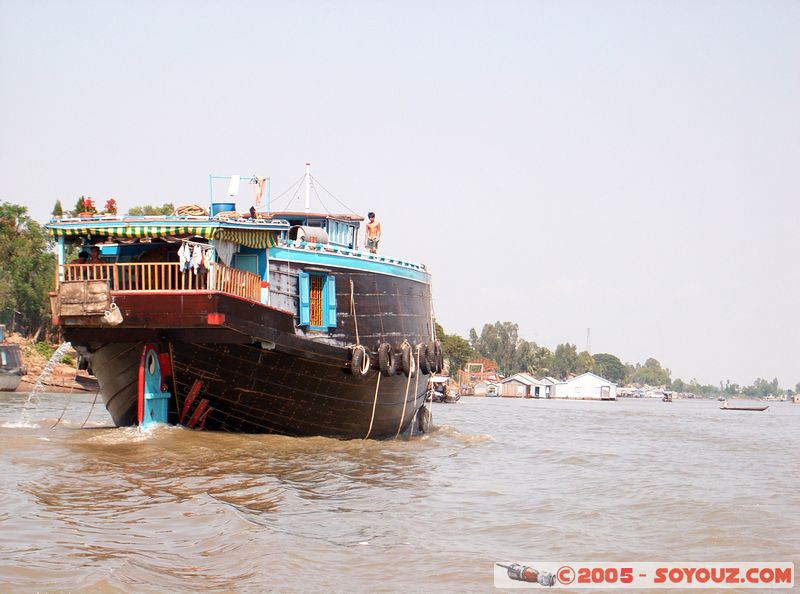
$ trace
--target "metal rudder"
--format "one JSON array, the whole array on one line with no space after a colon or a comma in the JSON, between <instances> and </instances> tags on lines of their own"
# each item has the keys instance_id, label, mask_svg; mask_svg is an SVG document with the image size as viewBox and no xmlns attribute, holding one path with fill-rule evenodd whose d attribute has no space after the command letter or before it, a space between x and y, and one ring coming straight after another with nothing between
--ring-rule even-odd
<instances>
[{"instance_id":1,"label":"metal rudder","mask_svg":"<svg viewBox=\"0 0 800 594\"><path fill-rule=\"evenodd\" d=\"M153 345L145 345L140 363L138 394L138 419L140 427L144 428L157 423L167 424L168 420L168 406L171 392L161 390L163 380L158 352Z\"/></svg>"}]
</instances>

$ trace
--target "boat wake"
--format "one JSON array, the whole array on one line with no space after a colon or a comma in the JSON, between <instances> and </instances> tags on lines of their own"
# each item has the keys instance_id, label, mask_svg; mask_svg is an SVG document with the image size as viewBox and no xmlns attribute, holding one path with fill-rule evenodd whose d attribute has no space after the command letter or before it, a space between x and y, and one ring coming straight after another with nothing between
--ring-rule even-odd
<instances>
[{"instance_id":1,"label":"boat wake","mask_svg":"<svg viewBox=\"0 0 800 594\"><path fill-rule=\"evenodd\" d=\"M99 433L89 438L89 442L107 445L124 444L149 441L153 440L176 431L185 431L180 427L157 424L145 428L133 427L108 427L108 430Z\"/></svg>"},{"instance_id":2,"label":"boat wake","mask_svg":"<svg viewBox=\"0 0 800 594\"><path fill-rule=\"evenodd\" d=\"M435 438L439 437L452 438L466 444L478 444L496 441L495 437L489 434L473 434L463 433L454 427L446 425L439 425L431 428L431 431L424 437Z\"/></svg>"},{"instance_id":3,"label":"boat wake","mask_svg":"<svg viewBox=\"0 0 800 594\"><path fill-rule=\"evenodd\" d=\"M0 424L0 428L18 429L39 428L45 426L42 424L33 422L25 421L19 421L15 422L12 422Z\"/></svg>"}]
</instances>

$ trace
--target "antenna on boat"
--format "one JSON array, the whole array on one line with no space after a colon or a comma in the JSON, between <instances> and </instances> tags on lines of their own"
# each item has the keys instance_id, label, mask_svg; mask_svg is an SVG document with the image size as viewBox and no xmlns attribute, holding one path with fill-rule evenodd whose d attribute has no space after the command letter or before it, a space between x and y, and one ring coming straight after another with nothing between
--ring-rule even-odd
<instances>
[{"instance_id":1,"label":"antenna on boat","mask_svg":"<svg viewBox=\"0 0 800 594\"><path fill-rule=\"evenodd\" d=\"M310 209L310 186L311 182L310 169L311 163L306 161L305 186L305 212L307 216Z\"/></svg>"}]
</instances>

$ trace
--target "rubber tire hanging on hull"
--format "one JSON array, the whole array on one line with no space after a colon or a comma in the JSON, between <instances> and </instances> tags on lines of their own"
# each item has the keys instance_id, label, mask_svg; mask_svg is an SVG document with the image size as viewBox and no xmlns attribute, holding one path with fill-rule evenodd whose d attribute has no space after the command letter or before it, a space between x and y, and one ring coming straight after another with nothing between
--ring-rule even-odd
<instances>
[{"instance_id":1,"label":"rubber tire hanging on hull","mask_svg":"<svg viewBox=\"0 0 800 594\"><path fill-rule=\"evenodd\" d=\"M378 355L379 369L384 376L391 376L395 375L396 368L395 357L391 345L387 343L381 343L378 348Z\"/></svg>"},{"instance_id":2,"label":"rubber tire hanging on hull","mask_svg":"<svg viewBox=\"0 0 800 594\"><path fill-rule=\"evenodd\" d=\"M351 374L356 375L365 375L369 372L370 366L370 357L362 345L357 345L352 348L351 363Z\"/></svg>"},{"instance_id":3,"label":"rubber tire hanging on hull","mask_svg":"<svg viewBox=\"0 0 800 594\"><path fill-rule=\"evenodd\" d=\"M432 420L432 415L428 407L424 406L417 411L417 419L414 419L417 423L418 430L422 433L429 433L430 427Z\"/></svg>"},{"instance_id":4,"label":"rubber tire hanging on hull","mask_svg":"<svg viewBox=\"0 0 800 594\"><path fill-rule=\"evenodd\" d=\"M443 347L442 343L437 339L434 343L434 351L436 359L436 369L437 373L442 372L444 368L444 360Z\"/></svg>"},{"instance_id":5,"label":"rubber tire hanging on hull","mask_svg":"<svg viewBox=\"0 0 800 594\"><path fill-rule=\"evenodd\" d=\"M440 371L436 349L435 343L429 343L426 347L425 357L427 362L428 367L432 374Z\"/></svg>"},{"instance_id":6,"label":"rubber tire hanging on hull","mask_svg":"<svg viewBox=\"0 0 800 594\"><path fill-rule=\"evenodd\" d=\"M415 377L416 373L416 363L414 357L414 350L412 346L406 342L402 347L401 352L402 372L407 376Z\"/></svg>"},{"instance_id":7,"label":"rubber tire hanging on hull","mask_svg":"<svg viewBox=\"0 0 800 594\"><path fill-rule=\"evenodd\" d=\"M429 366L426 353L427 349L427 345L423 343L418 346L418 352L419 366L420 370L423 375L430 375L432 371Z\"/></svg>"}]
</instances>

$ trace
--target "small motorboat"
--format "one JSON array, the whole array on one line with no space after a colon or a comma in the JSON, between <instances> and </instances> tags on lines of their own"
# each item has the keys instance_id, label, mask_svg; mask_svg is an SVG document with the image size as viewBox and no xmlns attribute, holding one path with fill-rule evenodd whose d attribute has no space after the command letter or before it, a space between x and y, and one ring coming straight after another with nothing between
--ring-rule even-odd
<instances>
[{"instance_id":1,"label":"small motorboat","mask_svg":"<svg viewBox=\"0 0 800 594\"><path fill-rule=\"evenodd\" d=\"M432 376L429 381L429 385L427 397L428 401L443 403L455 403L460 399L460 395L457 390L448 389L449 378L445 376Z\"/></svg>"},{"instance_id":2,"label":"small motorboat","mask_svg":"<svg viewBox=\"0 0 800 594\"><path fill-rule=\"evenodd\" d=\"M20 347L15 344L0 344L0 391L12 391L16 390L20 383L22 378L27 372L26 368L23 363Z\"/></svg>"}]
</instances>

